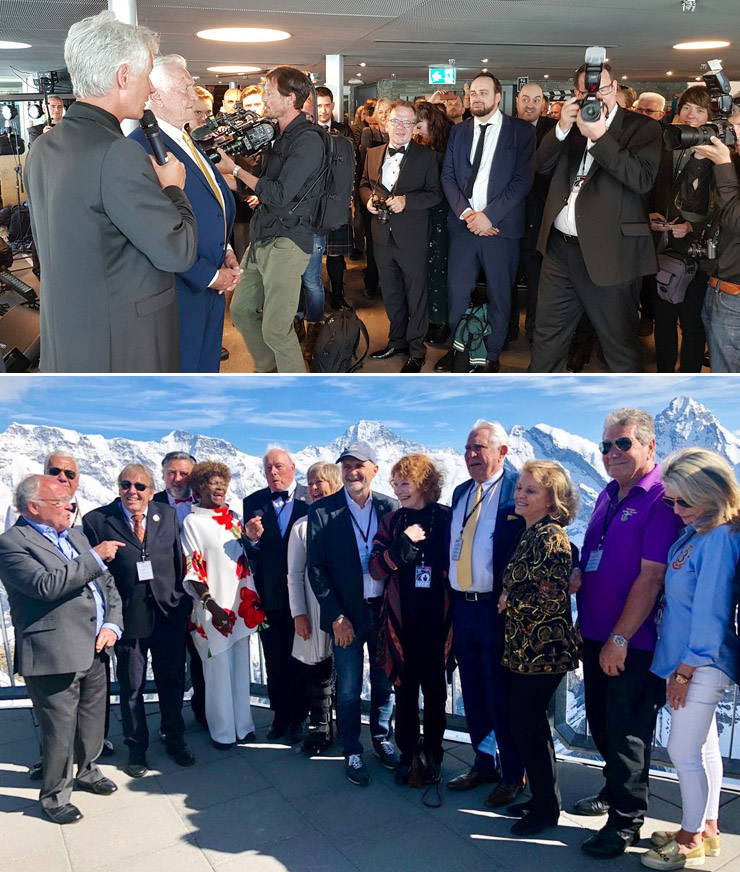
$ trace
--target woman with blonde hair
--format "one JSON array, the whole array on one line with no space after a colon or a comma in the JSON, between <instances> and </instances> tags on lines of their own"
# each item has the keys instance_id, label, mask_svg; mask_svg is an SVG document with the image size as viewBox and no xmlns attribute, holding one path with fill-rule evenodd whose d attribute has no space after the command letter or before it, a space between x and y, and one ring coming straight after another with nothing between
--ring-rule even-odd
<instances>
[{"instance_id":1,"label":"woman with blonde hair","mask_svg":"<svg viewBox=\"0 0 740 872\"><path fill-rule=\"evenodd\" d=\"M668 870L704 865L706 856L718 856L720 848L718 818L723 771L715 711L726 690L739 679L740 642L735 632L733 587L740 556L740 490L730 465L720 455L702 448L687 448L670 455L662 465L665 499L686 526L668 554L664 599L652 672L667 680L667 698L673 714L667 751L677 771L682 801L682 827L675 832L657 831L651 836L655 848L642 856L642 863L650 868Z\"/></svg>"}]
</instances>

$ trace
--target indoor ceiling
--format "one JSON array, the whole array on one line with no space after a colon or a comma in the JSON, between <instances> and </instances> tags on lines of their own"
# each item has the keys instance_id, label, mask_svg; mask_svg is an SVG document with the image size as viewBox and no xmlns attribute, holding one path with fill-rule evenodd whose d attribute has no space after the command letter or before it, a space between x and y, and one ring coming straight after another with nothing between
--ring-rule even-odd
<instances>
[{"instance_id":1,"label":"indoor ceiling","mask_svg":"<svg viewBox=\"0 0 740 872\"><path fill-rule=\"evenodd\" d=\"M740 21L737 0L697 0L695 13L683 14L681 0L282 0L277 11L272 0L174 0L169 2L139 1L138 20L161 34L161 52L185 55L192 73L208 85L218 79L205 68L218 63L248 63L266 69L283 62L324 76L324 57L328 54L344 54L345 81L358 77L369 83L395 75L398 79L427 79L428 67L455 59L459 82L485 66L506 81L522 74L539 81L546 73L552 81L565 80L583 60L585 47L593 44L604 45L616 72L633 80L684 81L696 77L701 62L719 55L731 80L740 79ZM63 67L63 42L69 25L108 6L104 0L0 0L0 39L32 43L28 50L0 50L0 92L8 87L2 80L18 70L25 72L45 71ZM230 26L270 27L290 31L292 38L283 42L251 46L203 41L194 35L200 29ZM682 52L671 49L674 43L699 38L728 39L732 44L728 49ZM241 83L258 80L259 74L236 77Z\"/></svg>"}]
</instances>

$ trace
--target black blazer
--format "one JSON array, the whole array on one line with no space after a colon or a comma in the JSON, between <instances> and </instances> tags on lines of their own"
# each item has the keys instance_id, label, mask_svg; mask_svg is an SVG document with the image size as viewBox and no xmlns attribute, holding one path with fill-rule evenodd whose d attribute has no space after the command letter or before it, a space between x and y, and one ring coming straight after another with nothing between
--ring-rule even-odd
<instances>
[{"instance_id":1,"label":"black blazer","mask_svg":"<svg viewBox=\"0 0 740 872\"><path fill-rule=\"evenodd\" d=\"M127 545L119 550L108 566L122 600L124 621L123 638L145 638L152 633L154 625L154 609L158 608L167 618L185 619L192 604L182 587L184 569L176 511L168 505L150 503L148 508L145 541L148 558L153 564L154 579L148 582L138 582L136 564L141 558L142 545L136 537L123 516L120 499L88 513L83 517L83 530L93 546L105 540L123 540Z\"/></svg>"},{"instance_id":2,"label":"black blazer","mask_svg":"<svg viewBox=\"0 0 740 872\"><path fill-rule=\"evenodd\" d=\"M607 132L591 147L593 161L577 199L576 220L581 251L590 277L595 284L605 286L625 283L657 271L657 262L647 212L647 198L656 180L662 149L661 127L650 118L615 107L616 115ZM544 138L535 156L535 171L552 177L537 248L544 255L554 221L567 201L588 141L574 125L564 141L558 141L554 127Z\"/></svg>"},{"instance_id":3,"label":"black blazer","mask_svg":"<svg viewBox=\"0 0 740 872\"><path fill-rule=\"evenodd\" d=\"M393 193L406 196L406 208L399 214L391 214L389 222L380 224L376 216L372 216L372 231L374 244L387 244L391 231L395 242L400 248L427 248L429 238L429 209L442 201L443 196L440 180L439 158L436 152L419 145L412 140L407 146L407 153L402 162L399 177ZM360 199L366 204L373 191L385 197L391 194L382 186L382 166L388 150L388 145L367 151L360 187Z\"/></svg>"},{"instance_id":4,"label":"black blazer","mask_svg":"<svg viewBox=\"0 0 740 872\"><path fill-rule=\"evenodd\" d=\"M264 488L249 495L243 501L243 523L254 517L262 517L264 532L257 547L251 544L245 535L244 541L245 547L255 578L255 585L265 609L270 610L289 609L287 581L287 551L290 532L295 522L306 515L308 511L307 498L308 494L306 486L296 484L292 510L284 538L281 534L272 503L270 488Z\"/></svg>"},{"instance_id":5,"label":"black blazer","mask_svg":"<svg viewBox=\"0 0 740 872\"><path fill-rule=\"evenodd\" d=\"M363 581L362 566L344 488L338 492L326 497L311 505L308 512L307 560L310 583L320 605L321 629L331 633L333 621L342 613L352 622L354 627L360 627L363 609ZM379 520L389 512L399 508L397 501L384 495L372 493L372 501Z\"/></svg>"}]
</instances>

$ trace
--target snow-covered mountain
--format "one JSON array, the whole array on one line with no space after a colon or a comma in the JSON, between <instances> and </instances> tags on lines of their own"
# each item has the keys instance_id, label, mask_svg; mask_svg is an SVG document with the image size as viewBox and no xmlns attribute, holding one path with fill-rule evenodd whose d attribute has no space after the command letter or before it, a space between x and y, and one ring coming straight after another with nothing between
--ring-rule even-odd
<instances>
[{"instance_id":1,"label":"snow-covered mountain","mask_svg":"<svg viewBox=\"0 0 740 872\"><path fill-rule=\"evenodd\" d=\"M676 397L656 418L656 438L658 457L664 457L676 450L686 447L703 447L714 451L725 457L735 468L736 473L740 472L740 439L720 424L717 418L703 405L688 397Z\"/></svg>"}]
</instances>

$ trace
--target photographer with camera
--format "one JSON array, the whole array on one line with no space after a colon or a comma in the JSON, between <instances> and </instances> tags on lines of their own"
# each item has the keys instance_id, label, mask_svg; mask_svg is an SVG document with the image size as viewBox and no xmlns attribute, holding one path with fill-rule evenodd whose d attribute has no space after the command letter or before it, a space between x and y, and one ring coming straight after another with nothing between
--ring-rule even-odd
<instances>
[{"instance_id":1,"label":"photographer with camera","mask_svg":"<svg viewBox=\"0 0 740 872\"><path fill-rule=\"evenodd\" d=\"M278 121L279 134L263 157L258 176L223 160L217 165L223 173L231 165L235 177L254 191L259 200L250 228L251 241L241 265L245 269L230 306L232 321L242 335L253 358L256 372L305 372L306 368L293 324L299 301L301 278L311 257L314 235L311 220L317 200L322 195L322 185L314 185L324 166L324 143L301 110L311 91L310 81L304 73L292 67L278 66L267 73L264 92L265 115Z\"/></svg>"},{"instance_id":2,"label":"photographer with camera","mask_svg":"<svg viewBox=\"0 0 740 872\"><path fill-rule=\"evenodd\" d=\"M38 138L44 133L46 133L53 129L63 118L65 109L63 101L59 95L54 94L50 94L44 98L47 112L47 117L43 122L28 127L27 133L29 149Z\"/></svg>"},{"instance_id":3,"label":"photographer with camera","mask_svg":"<svg viewBox=\"0 0 740 872\"><path fill-rule=\"evenodd\" d=\"M540 281L537 317L530 370L534 372L560 372L566 361L569 344L583 312L587 314L599 338L608 365L613 372L642 372L638 330L640 277L656 272L657 264L645 203L656 179L662 148L660 126L645 116L626 111L617 105L617 81L611 67L589 49L586 62L574 75L575 96L565 101L558 124L544 138L535 156L535 172L552 176L538 246L544 258Z\"/></svg>"}]
</instances>

